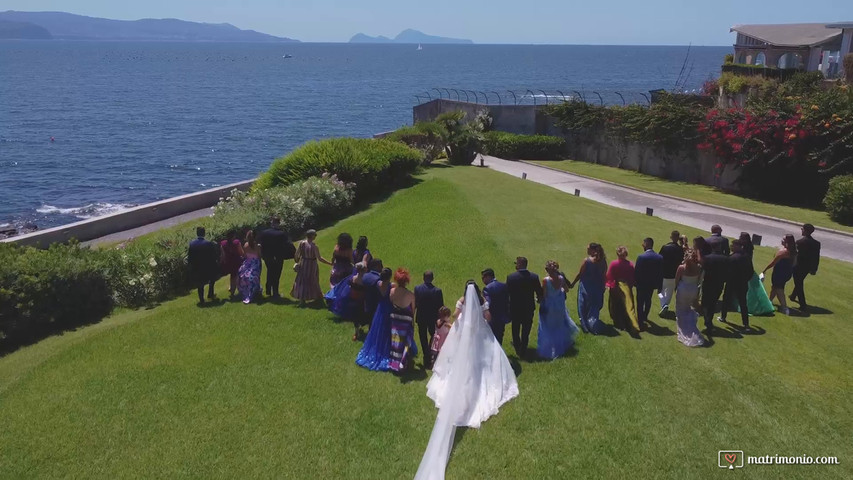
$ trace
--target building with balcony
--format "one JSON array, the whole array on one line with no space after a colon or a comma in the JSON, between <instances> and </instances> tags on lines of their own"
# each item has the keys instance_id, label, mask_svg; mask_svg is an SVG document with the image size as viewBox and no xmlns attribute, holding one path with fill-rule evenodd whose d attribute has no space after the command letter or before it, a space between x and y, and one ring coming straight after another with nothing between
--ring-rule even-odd
<instances>
[{"instance_id":1,"label":"building with balcony","mask_svg":"<svg viewBox=\"0 0 853 480\"><path fill-rule=\"evenodd\" d=\"M729 30L736 33L734 60L736 64L752 65L811 71L820 71L828 78L835 78L841 75L844 54L851 53L851 41L853 41L853 22L833 23L770 24L760 25L735 25Z\"/></svg>"}]
</instances>

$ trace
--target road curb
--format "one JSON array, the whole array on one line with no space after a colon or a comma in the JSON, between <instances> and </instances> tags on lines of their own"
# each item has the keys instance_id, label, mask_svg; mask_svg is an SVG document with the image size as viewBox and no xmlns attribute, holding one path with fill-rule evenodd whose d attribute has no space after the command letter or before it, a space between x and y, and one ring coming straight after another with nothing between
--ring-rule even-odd
<instances>
[{"instance_id":1,"label":"road curb","mask_svg":"<svg viewBox=\"0 0 853 480\"><path fill-rule=\"evenodd\" d=\"M638 192L702 206L767 220L788 224L797 227L801 227L803 223L797 222L790 220L736 209L702 202L666 194L651 191L589 176L559 169L524 160L505 160L508 161L513 161L549 170L563 174L595 181ZM853 233L829 228L825 227L815 226L816 232L824 232L853 238ZM502 160L498 157L493 157Z\"/></svg>"}]
</instances>

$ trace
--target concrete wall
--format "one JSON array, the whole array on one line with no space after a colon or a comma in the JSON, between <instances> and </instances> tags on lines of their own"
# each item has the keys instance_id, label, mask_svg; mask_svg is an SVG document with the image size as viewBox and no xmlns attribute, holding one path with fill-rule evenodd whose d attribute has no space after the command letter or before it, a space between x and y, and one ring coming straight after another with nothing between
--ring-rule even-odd
<instances>
[{"instance_id":1,"label":"concrete wall","mask_svg":"<svg viewBox=\"0 0 853 480\"><path fill-rule=\"evenodd\" d=\"M248 190L255 180L249 180L199 192L172 198L136 207L120 212L28 234L9 238L1 241L43 248L47 248L50 244L58 242L64 243L74 238L82 242L146 225L187 213L214 206L220 199L228 196L233 189Z\"/></svg>"},{"instance_id":2,"label":"concrete wall","mask_svg":"<svg viewBox=\"0 0 853 480\"><path fill-rule=\"evenodd\" d=\"M493 129L513 133L550 135L566 138L570 158L577 160L621 168L672 180L712 186L736 192L739 188L737 181L741 171L728 166L719 176L716 170L717 158L708 152L698 151L671 151L633 142L620 140L601 134L572 134L555 126L555 120L544 113L542 105L481 105L444 99L438 99L413 107L413 118L415 122L432 120L441 113L459 110L466 112L467 119L484 110L489 111L493 118Z\"/></svg>"}]
</instances>

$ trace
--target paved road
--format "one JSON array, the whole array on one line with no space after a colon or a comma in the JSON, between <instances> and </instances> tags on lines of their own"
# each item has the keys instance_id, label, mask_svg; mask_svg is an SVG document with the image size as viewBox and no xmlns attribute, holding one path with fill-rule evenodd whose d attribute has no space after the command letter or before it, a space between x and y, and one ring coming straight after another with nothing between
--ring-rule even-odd
<instances>
[{"instance_id":1,"label":"paved road","mask_svg":"<svg viewBox=\"0 0 853 480\"><path fill-rule=\"evenodd\" d=\"M799 227L790 223L772 220L703 205L687 201L681 201L610 184L565 172L560 172L534 165L485 156L485 165L494 170L519 177L526 172L528 180L543 184L571 194L578 188L582 197L623 209L645 213L647 207L653 208L655 216L672 222L706 230L713 224L719 224L723 229L723 234L732 237L743 231L763 236L762 245L776 246L787 232L799 237L800 231ZM853 262L853 237L818 229L813 236L822 243L821 255L849 262Z\"/></svg>"},{"instance_id":2,"label":"paved road","mask_svg":"<svg viewBox=\"0 0 853 480\"><path fill-rule=\"evenodd\" d=\"M81 244L85 246L94 246L102 244L120 243L130 239L172 226L195 220L199 218L210 216L212 212L211 208L206 208L173 217L136 228L112 234L85 242ZM193 228L192 226L187 228Z\"/></svg>"}]
</instances>

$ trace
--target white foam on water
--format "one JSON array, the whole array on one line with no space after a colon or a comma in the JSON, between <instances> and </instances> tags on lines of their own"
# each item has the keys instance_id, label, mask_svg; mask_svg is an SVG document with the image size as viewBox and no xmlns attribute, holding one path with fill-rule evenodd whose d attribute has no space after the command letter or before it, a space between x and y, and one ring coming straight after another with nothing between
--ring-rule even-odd
<instances>
[{"instance_id":1,"label":"white foam on water","mask_svg":"<svg viewBox=\"0 0 853 480\"><path fill-rule=\"evenodd\" d=\"M115 204L98 202L79 207L63 208L44 204L36 210L40 214L52 214L73 215L80 219L88 219L119 212L135 206L130 204Z\"/></svg>"}]
</instances>

